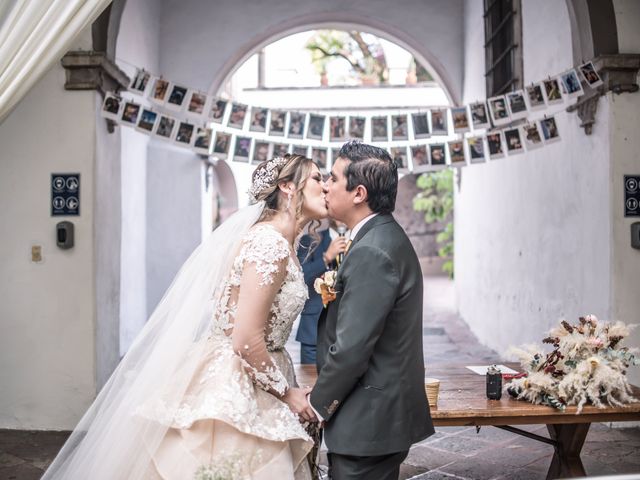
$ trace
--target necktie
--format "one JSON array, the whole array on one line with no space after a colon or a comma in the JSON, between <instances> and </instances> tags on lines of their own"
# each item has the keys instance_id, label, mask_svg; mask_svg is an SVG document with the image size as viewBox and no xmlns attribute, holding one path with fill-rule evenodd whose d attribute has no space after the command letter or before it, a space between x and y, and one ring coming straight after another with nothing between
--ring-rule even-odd
<instances>
[{"instance_id":1,"label":"necktie","mask_svg":"<svg viewBox=\"0 0 640 480\"><path fill-rule=\"evenodd\" d=\"M352 243L352 242L351 238L346 244L345 251L344 250L344 255L346 255Z\"/></svg>"}]
</instances>

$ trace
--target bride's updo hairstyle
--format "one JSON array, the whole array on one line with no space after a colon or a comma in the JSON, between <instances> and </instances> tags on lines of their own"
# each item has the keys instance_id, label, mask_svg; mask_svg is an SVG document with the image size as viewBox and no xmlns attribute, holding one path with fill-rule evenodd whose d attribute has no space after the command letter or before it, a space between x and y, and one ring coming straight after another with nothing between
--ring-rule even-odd
<instances>
[{"instance_id":1,"label":"bride's updo hairstyle","mask_svg":"<svg viewBox=\"0 0 640 480\"><path fill-rule=\"evenodd\" d=\"M249 193L254 202L265 201L265 208L259 222L272 217L278 211L282 211L288 198L277 186L282 182L293 182L297 192L297 201L295 207L296 218L300 218L304 199L303 189L311 173L313 161L305 156L293 154L287 154L282 157L277 157L263 162L258 165L252 176L252 183Z\"/></svg>"}]
</instances>

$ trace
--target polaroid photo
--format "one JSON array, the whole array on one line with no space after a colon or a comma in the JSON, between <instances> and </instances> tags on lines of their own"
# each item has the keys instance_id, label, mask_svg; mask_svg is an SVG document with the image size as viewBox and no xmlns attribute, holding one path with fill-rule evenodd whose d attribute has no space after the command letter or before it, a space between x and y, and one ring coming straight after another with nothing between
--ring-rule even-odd
<instances>
[{"instance_id":1,"label":"polaroid photo","mask_svg":"<svg viewBox=\"0 0 640 480\"><path fill-rule=\"evenodd\" d=\"M510 122L509 110L507 105L507 101L504 95L498 95L500 96L493 97L488 100L489 109L492 123L495 125L502 125Z\"/></svg>"},{"instance_id":2,"label":"polaroid photo","mask_svg":"<svg viewBox=\"0 0 640 480\"><path fill-rule=\"evenodd\" d=\"M153 82L152 88L150 92L150 99L155 102L160 103L164 103L168 95L170 82L162 78L155 78Z\"/></svg>"},{"instance_id":3,"label":"polaroid photo","mask_svg":"<svg viewBox=\"0 0 640 480\"><path fill-rule=\"evenodd\" d=\"M165 140L169 140L173 138L173 134L175 127L176 129L177 122L175 118L165 115L161 114L153 134L160 138Z\"/></svg>"},{"instance_id":4,"label":"polaroid photo","mask_svg":"<svg viewBox=\"0 0 640 480\"><path fill-rule=\"evenodd\" d=\"M201 116L204 114L208 99L207 95L201 92L193 90L188 91L187 113L196 116Z\"/></svg>"},{"instance_id":5,"label":"polaroid photo","mask_svg":"<svg viewBox=\"0 0 640 480\"><path fill-rule=\"evenodd\" d=\"M392 131L392 140L395 141L408 140L408 119L407 115L391 115Z\"/></svg>"},{"instance_id":6,"label":"polaroid photo","mask_svg":"<svg viewBox=\"0 0 640 480\"><path fill-rule=\"evenodd\" d=\"M239 129L243 129L248 106L243 104L232 102L232 105L228 121L227 122L227 126Z\"/></svg>"},{"instance_id":7,"label":"polaroid photo","mask_svg":"<svg viewBox=\"0 0 640 480\"><path fill-rule=\"evenodd\" d=\"M336 161L339 156L340 148L330 148L331 156L331 165L333 165Z\"/></svg>"},{"instance_id":8,"label":"polaroid photo","mask_svg":"<svg viewBox=\"0 0 640 480\"><path fill-rule=\"evenodd\" d=\"M228 133L216 132L214 144L213 149L213 155L218 158L222 159L226 159L229 154L232 135Z\"/></svg>"},{"instance_id":9,"label":"polaroid photo","mask_svg":"<svg viewBox=\"0 0 640 480\"><path fill-rule=\"evenodd\" d=\"M495 159L504 157L505 153L504 149L505 149L501 131L494 131L486 134L488 150L490 159Z\"/></svg>"},{"instance_id":10,"label":"polaroid photo","mask_svg":"<svg viewBox=\"0 0 640 480\"><path fill-rule=\"evenodd\" d=\"M284 136L285 132L286 120L286 111L276 110L271 110L271 113L269 125L269 136Z\"/></svg>"},{"instance_id":11,"label":"polaroid photo","mask_svg":"<svg viewBox=\"0 0 640 480\"><path fill-rule=\"evenodd\" d=\"M292 154L297 155L308 157L308 146L300 145L292 145Z\"/></svg>"},{"instance_id":12,"label":"polaroid photo","mask_svg":"<svg viewBox=\"0 0 640 480\"><path fill-rule=\"evenodd\" d=\"M175 143L182 145L191 145L194 138L195 129L195 125L188 122L181 121L178 126L177 131L174 138Z\"/></svg>"},{"instance_id":13,"label":"polaroid photo","mask_svg":"<svg viewBox=\"0 0 640 480\"><path fill-rule=\"evenodd\" d=\"M455 140L453 141L449 141L448 144L450 162L452 166L466 166L466 157L464 148L464 144L463 140Z\"/></svg>"},{"instance_id":14,"label":"polaroid photo","mask_svg":"<svg viewBox=\"0 0 640 480\"><path fill-rule=\"evenodd\" d=\"M327 159L327 148L312 148L311 153L311 158L317 165L321 172L326 173L328 164Z\"/></svg>"},{"instance_id":15,"label":"polaroid photo","mask_svg":"<svg viewBox=\"0 0 640 480\"><path fill-rule=\"evenodd\" d=\"M388 141L388 116L375 116L371 118L371 139L373 142Z\"/></svg>"},{"instance_id":16,"label":"polaroid photo","mask_svg":"<svg viewBox=\"0 0 640 480\"><path fill-rule=\"evenodd\" d=\"M101 110L101 116L115 121L119 121L120 117L120 110L124 102L123 102L122 98L112 93L106 93Z\"/></svg>"},{"instance_id":17,"label":"polaroid photo","mask_svg":"<svg viewBox=\"0 0 640 480\"><path fill-rule=\"evenodd\" d=\"M539 123L544 141L546 143L552 143L560 140L560 136L554 116L546 118L539 121Z\"/></svg>"},{"instance_id":18,"label":"polaroid photo","mask_svg":"<svg viewBox=\"0 0 640 480\"><path fill-rule=\"evenodd\" d=\"M298 138L302 139L303 137L305 126L306 117L306 113L296 112L290 112L289 117L288 138Z\"/></svg>"},{"instance_id":19,"label":"polaroid photo","mask_svg":"<svg viewBox=\"0 0 640 480\"><path fill-rule=\"evenodd\" d=\"M433 167L445 167L446 163L445 144L439 143L435 144L429 144L429 151L430 165Z\"/></svg>"},{"instance_id":20,"label":"polaroid photo","mask_svg":"<svg viewBox=\"0 0 640 480\"><path fill-rule=\"evenodd\" d=\"M145 133L150 134L152 133L155 127L159 117L158 113L146 108L142 108L138 122L136 126L136 129Z\"/></svg>"},{"instance_id":21,"label":"polaroid photo","mask_svg":"<svg viewBox=\"0 0 640 480\"><path fill-rule=\"evenodd\" d=\"M124 105L120 119L121 122L126 124L133 125L137 124L139 114L141 109L141 105L130 101L124 102Z\"/></svg>"},{"instance_id":22,"label":"polaroid photo","mask_svg":"<svg viewBox=\"0 0 640 480\"><path fill-rule=\"evenodd\" d=\"M197 127L193 144L193 149L198 153L205 155L209 155L211 146L212 136L213 132L211 128L201 127Z\"/></svg>"},{"instance_id":23,"label":"polaroid photo","mask_svg":"<svg viewBox=\"0 0 640 480\"><path fill-rule=\"evenodd\" d=\"M523 90L516 90L518 91L506 93L507 102L509 109L511 120L515 120L526 117L528 112L524 92Z\"/></svg>"},{"instance_id":24,"label":"polaroid photo","mask_svg":"<svg viewBox=\"0 0 640 480\"><path fill-rule=\"evenodd\" d=\"M411 154L412 160L413 172L420 172L425 171L429 169L429 165L427 149L427 145L415 145L410 147Z\"/></svg>"},{"instance_id":25,"label":"polaroid photo","mask_svg":"<svg viewBox=\"0 0 640 480\"><path fill-rule=\"evenodd\" d=\"M474 130L478 129L489 128L490 124L486 103L484 102L476 102L469 105L471 117L473 128Z\"/></svg>"},{"instance_id":26,"label":"polaroid photo","mask_svg":"<svg viewBox=\"0 0 640 480\"><path fill-rule=\"evenodd\" d=\"M564 91L566 92L568 98L574 98L583 94L584 92L579 78L577 73L575 69L571 69L559 75L560 77Z\"/></svg>"},{"instance_id":27,"label":"polaroid photo","mask_svg":"<svg viewBox=\"0 0 640 480\"><path fill-rule=\"evenodd\" d=\"M346 117L342 116L336 117L329 117L329 138L331 142L344 142L346 139Z\"/></svg>"},{"instance_id":28,"label":"polaroid photo","mask_svg":"<svg viewBox=\"0 0 640 480\"><path fill-rule=\"evenodd\" d=\"M272 155L274 158L277 157L283 157L287 154L288 154L289 149L289 145L288 144L280 143L273 143L273 151Z\"/></svg>"},{"instance_id":29,"label":"polaroid photo","mask_svg":"<svg viewBox=\"0 0 640 480\"><path fill-rule=\"evenodd\" d=\"M365 132L366 119L365 117L351 116L349 119L349 138L363 140Z\"/></svg>"},{"instance_id":30,"label":"polaroid photo","mask_svg":"<svg viewBox=\"0 0 640 480\"><path fill-rule=\"evenodd\" d=\"M131 82L129 86L129 90L135 93L140 95L144 95L147 89L151 83L151 74L143 69L137 69L136 73Z\"/></svg>"},{"instance_id":31,"label":"polaroid photo","mask_svg":"<svg viewBox=\"0 0 640 480\"><path fill-rule=\"evenodd\" d=\"M215 97L212 101L211 106L209 110L208 117L211 121L215 123L222 124L223 122L226 109L228 102L227 100L220 99Z\"/></svg>"},{"instance_id":32,"label":"polaroid photo","mask_svg":"<svg viewBox=\"0 0 640 480\"><path fill-rule=\"evenodd\" d=\"M452 119L455 133L461 133L469 131L469 122L466 105L462 107L455 107L451 108Z\"/></svg>"},{"instance_id":33,"label":"polaroid photo","mask_svg":"<svg viewBox=\"0 0 640 480\"><path fill-rule=\"evenodd\" d=\"M409 173L408 152L407 147L392 147L390 150L391 157L396 164L398 169L399 173ZM405 123L406 121L406 115L405 117Z\"/></svg>"},{"instance_id":34,"label":"polaroid photo","mask_svg":"<svg viewBox=\"0 0 640 480\"><path fill-rule=\"evenodd\" d=\"M429 118L428 112L418 112L411 115L412 119L413 131L415 139L429 138L431 136L431 132L429 124Z\"/></svg>"},{"instance_id":35,"label":"polaroid photo","mask_svg":"<svg viewBox=\"0 0 640 480\"><path fill-rule=\"evenodd\" d=\"M543 81L544 91L546 101L548 105L562 103L563 101L562 95L559 83L557 78L550 78Z\"/></svg>"},{"instance_id":36,"label":"polaroid photo","mask_svg":"<svg viewBox=\"0 0 640 480\"><path fill-rule=\"evenodd\" d=\"M505 129L503 133L504 133L505 142L507 150L510 155L520 153L524 151L523 143L520 134L519 128L515 127L513 128Z\"/></svg>"},{"instance_id":37,"label":"polaroid photo","mask_svg":"<svg viewBox=\"0 0 640 480\"><path fill-rule=\"evenodd\" d=\"M254 147L253 152L252 159L251 163L256 165L261 163L269 159L270 144L269 142L259 141L256 140L254 143Z\"/></svg>"},{"instance_id":38,"label":"polaroid photo","mask_svg":"<svg viewBox=\"0 0 640 480\"><path fill-rule=\"evenodd\" d=\"M477 136L473 137L469 137L466 139L469 152L469 159L471 164L479 163L483 163L486 161L485 156L485 150L483 136Z\"/></svg>"},{"instance_id":39,"label":"polaroid photo","mask_svg":"<svg viewBox=\"0 0 640 480\"><path fill-rule=\"evenodd\" d=\"M306 138L309 139L319 140L323 140L326 118L326 116L322 115L314 114L310 114L309 116L307 133Z\"/></svg>"},{"instance_id":40,"label":"polaroid photo","mask_svg":"<svg viewBox=\"0 0 640 480\"><path fill-rule=\"evenodd\" d=\"M542 136L540 130L536 122L532 122L530 123L526 123L520 126L522 135L524 142L528 151L539 147L543 145Z\"/></svg>"},{"instance_id":41,"label":"polaroid photo","mask_svg":"<svg viewBox=\"0 0 640 480\"><path fill-rule=\"evenodd\" d=\"M170 88L170 93L164 105L168 108L177 111L182 109L185 104L187 95L188 89L179 85L172 84Z\"/></svg>"},{"instance_id":42,"label":"polaroid photo","mask_svg":"<svg viewBox=\"0 0 640 480\"><path fill-rule=\"evenodd\" d=\"M448 135L448 126L447 109L434 109L430 111L431 115L431 119L432 135Z\"/></svg>"},{"instance_id":43,"label":"polaroid photo","mask_svg":"<svg viewBox=\"0 0 640 480\"><path fill-rule=\"evenodd\" d=\"M267 124L268 110L267 108L256 107L252 107L250 121L249 130L257 132L265 132Z\"/></svg>"},{"instance_id":44,"label":"polaroid photo","mask_svg":"<svg viewBox=\"0 0 640 480\"><path fill-rule=\"evenodd\" d=\"M525 97L528 105L529 110L538 110L546 106L543 91L543 85L540 83L538 83L525 87L526 95Z\"/></svg>"},{"instance_id":45,"label":"polaroid photo","mask_svg":"<svg viewBox=\"0 0 640 480\"><path fill-rule=\"evenodd\" d=\"M601 78L597 72L592 62L590 61L579 66L579 70L582 76L586 82L591 88L595 88L602 84L603 82Z\"/></svg>"},{"instance_id":46,"label":"polaroid photo","mask_svg":"<svg viewBox=\"0 0 640 480\"><path fill-rule=\"evenodd\" d=\"M251 137L236 136L235 141L233 160L236 162L249 163L250 159L250 154L252 141Z\"/></svg>"}]
</instances>

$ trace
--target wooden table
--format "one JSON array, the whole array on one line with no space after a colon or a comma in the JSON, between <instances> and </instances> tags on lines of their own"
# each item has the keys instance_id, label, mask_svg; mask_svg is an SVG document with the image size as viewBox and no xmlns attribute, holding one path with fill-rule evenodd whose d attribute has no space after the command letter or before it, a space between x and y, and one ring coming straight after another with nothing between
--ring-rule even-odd
<instances>
[{"instance_id":1,"label":"wooden table","mask_svg":"<svg viewBox=\"0 0 640 480\"><path fill-rule=\"evenodd\" d=\"M555 452L547 474L547 479L585 476L586 472L580 458L580 453L591 423L596 422L640 421L640 401L623 407L609 407L602 409L591 406L585 406L580 414L576 415L577 407L569 407L563 412L551 407L531 404L525 401L512 399L504 390L501 400L487 400L486 395L486 383L484 375L477 375L461 365L428 365L426 376L437 378L441 381L437 408L430 408L434 426L438 427L459 426L494 426L532 439L550 444L554 447ZM317 377L315 365L296 365L296 373L299 385L314 385ZM546 424L549 434L549 438L516 428L511 425ZM640 399L640 388L633 387L635 397ZM517 364L506 364L515 370L521 370Z\"/></svg>"}]
</instances>

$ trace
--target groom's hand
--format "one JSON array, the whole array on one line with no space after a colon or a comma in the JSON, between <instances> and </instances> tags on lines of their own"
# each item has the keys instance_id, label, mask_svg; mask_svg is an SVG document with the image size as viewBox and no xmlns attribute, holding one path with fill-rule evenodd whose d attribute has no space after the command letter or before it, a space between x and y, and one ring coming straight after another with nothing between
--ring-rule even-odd
<instances>
[{"instance_id":1,"label":"groom's hand","mask_svg":"<svg viewBox=\"0 0 640 480\"><path fill-rule=\"evenodd\" d=\"M296 414L303 419L310 422L317 422L317 419L312 409L307 400L307 394L310 388L290 388L281 399L288 405L292 412Z\"/></svg>"}]
</instances>

